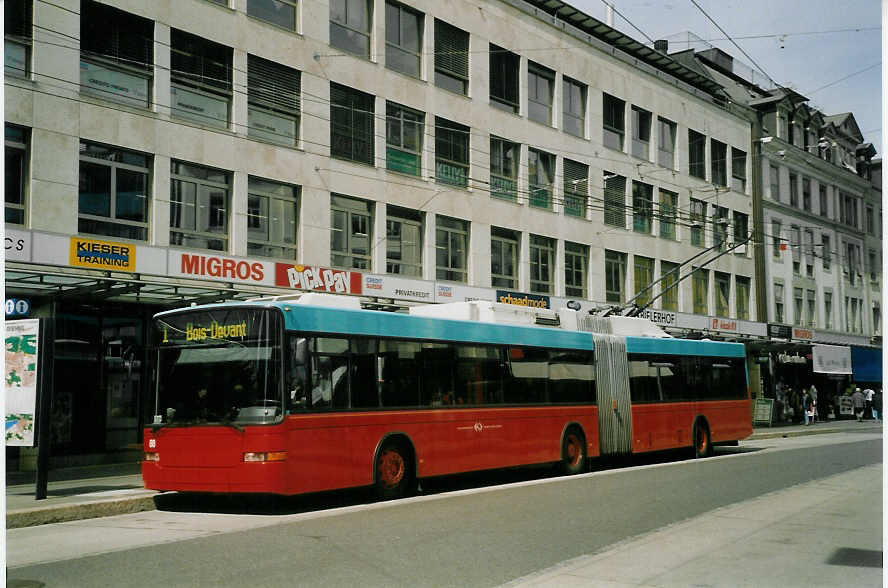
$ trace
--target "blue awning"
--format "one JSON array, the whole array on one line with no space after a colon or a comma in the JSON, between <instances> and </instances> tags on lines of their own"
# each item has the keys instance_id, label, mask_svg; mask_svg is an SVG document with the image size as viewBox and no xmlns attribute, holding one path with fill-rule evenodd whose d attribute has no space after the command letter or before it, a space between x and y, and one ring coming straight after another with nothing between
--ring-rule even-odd
<instances>
[{"instance_id":1,"label":"blue awning","mask_svg":"<svg viewBox=\"0 0 888 588\"><path fill-rule=\"evenodd\" d=\"M858 382L882 382L882 349L876 348L861 347L851 346L852 366L854 380Z\"/></svg>"}]
</instances>

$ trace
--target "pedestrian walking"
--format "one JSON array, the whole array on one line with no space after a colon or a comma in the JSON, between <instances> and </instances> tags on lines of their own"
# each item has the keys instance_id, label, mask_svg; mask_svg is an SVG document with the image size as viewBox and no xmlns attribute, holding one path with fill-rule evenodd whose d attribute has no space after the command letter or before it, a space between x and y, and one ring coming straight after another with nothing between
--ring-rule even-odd
<instances>
[{"instance_id":1,"label":"pedestrian walking","mask_svg":"<svg viewBox=\"0 0 888 588\"><path fill-rule=\"evenodd\" d=\"M863 391L866 403L866 409L865 414L872 414L872 403L874 392L872 388L867 387Z\"/></svg>"},{"instance_id":2,"label":"pedestrian walking","mask_svg":"<svg viewBox=\"0 0 888 588\"><path fill-rule=\"evenodd\" d=\"M882 393L880 388L873 394L872 405L872 411L873 417L876 422L879 422L879 415L882 409Z\"/></svg>"},{"instance_id":3,"label":"pedestrian walking","mask_svg":"<svg viewBox=\"0 0 888 588\"><path fill-rule=\"evenodd\" d=\"M802 389L801 409L803 413L804 419L804 423L807 427L810 423L811 417L811 398L807 389Z\"/></svg>"},{"instance_id":4,"label":"pedestrian walking","mask_svg":"<svg viewBox=\"0 0 888 588\"><path fill-rule=\"evenodd\" d=\"M862 422L863 417L866 404L865 397L858 386L852 395L852 402L854 409L855 414L858 422Z\"/></svg>"},{"instance_id":5,"label":"pedestrian walking","mask_svg":"<svg viewBox=\"0 0 888 588\"><path fill-rule=\"evenodd\" d=\"M812 424L817 422L818 418L818 392L813 382L809 390L809 395L811 399L812 409Z\"/></svg>"}]
</instances>

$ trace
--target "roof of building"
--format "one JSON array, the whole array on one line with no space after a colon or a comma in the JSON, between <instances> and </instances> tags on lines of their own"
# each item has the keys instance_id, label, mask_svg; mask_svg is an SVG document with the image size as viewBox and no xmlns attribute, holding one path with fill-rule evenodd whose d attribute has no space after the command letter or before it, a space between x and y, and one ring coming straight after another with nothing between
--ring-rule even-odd
<instances>
[{"instance_id":1,"label":"roof of building","mask_svg":"<svg viewBox=\"0 0 888 588\"><path fill-rule=\"evenodd\" d=\"M610 45L643 62L715 97L723 97L723 88L710 78L695 71L671 57L636 40L560 0L525 0L528 4L573 26L585 33Z\"/></svg>"}]
</instances>

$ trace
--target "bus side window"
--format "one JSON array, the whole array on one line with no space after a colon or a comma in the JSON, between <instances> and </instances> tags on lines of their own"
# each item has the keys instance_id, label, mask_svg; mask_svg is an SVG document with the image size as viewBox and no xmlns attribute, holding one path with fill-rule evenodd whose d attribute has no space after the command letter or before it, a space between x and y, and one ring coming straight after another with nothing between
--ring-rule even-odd
<instances>
[{"instance_id":1,"label":"bus side window","mask_svg":"<svg viewBox=\"0 0 888 588\"><path fill-rule=\"evenodd\" d=\"M308 348L309 341L305 338L291 335L288 339L288 348L287 359L288 363L286 388L289 405L287 409L298 410L304 410L307 404L305 394L306 388L306 375Z\"/></svg>"}]
</instances>

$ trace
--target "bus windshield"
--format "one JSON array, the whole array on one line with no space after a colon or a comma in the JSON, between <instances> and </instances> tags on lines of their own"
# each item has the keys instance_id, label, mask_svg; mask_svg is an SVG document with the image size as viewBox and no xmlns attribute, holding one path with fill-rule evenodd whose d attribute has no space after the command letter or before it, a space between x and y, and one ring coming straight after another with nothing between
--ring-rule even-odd
<instances>
[{"instance_id":1,"label":"bus windshield","mask_svg":"<svg viewBox=\"0 0 888 588\"><path fill-rule=\"evenodd\" d=\"M158 317L156 324L157 344L157 381L154 425L199 425L214 424L236 426L273 423L282 420L282 396L279 373L281 333L278 314L263 309L218 308L172 314Z\"/></svg>"}]
</instances>

